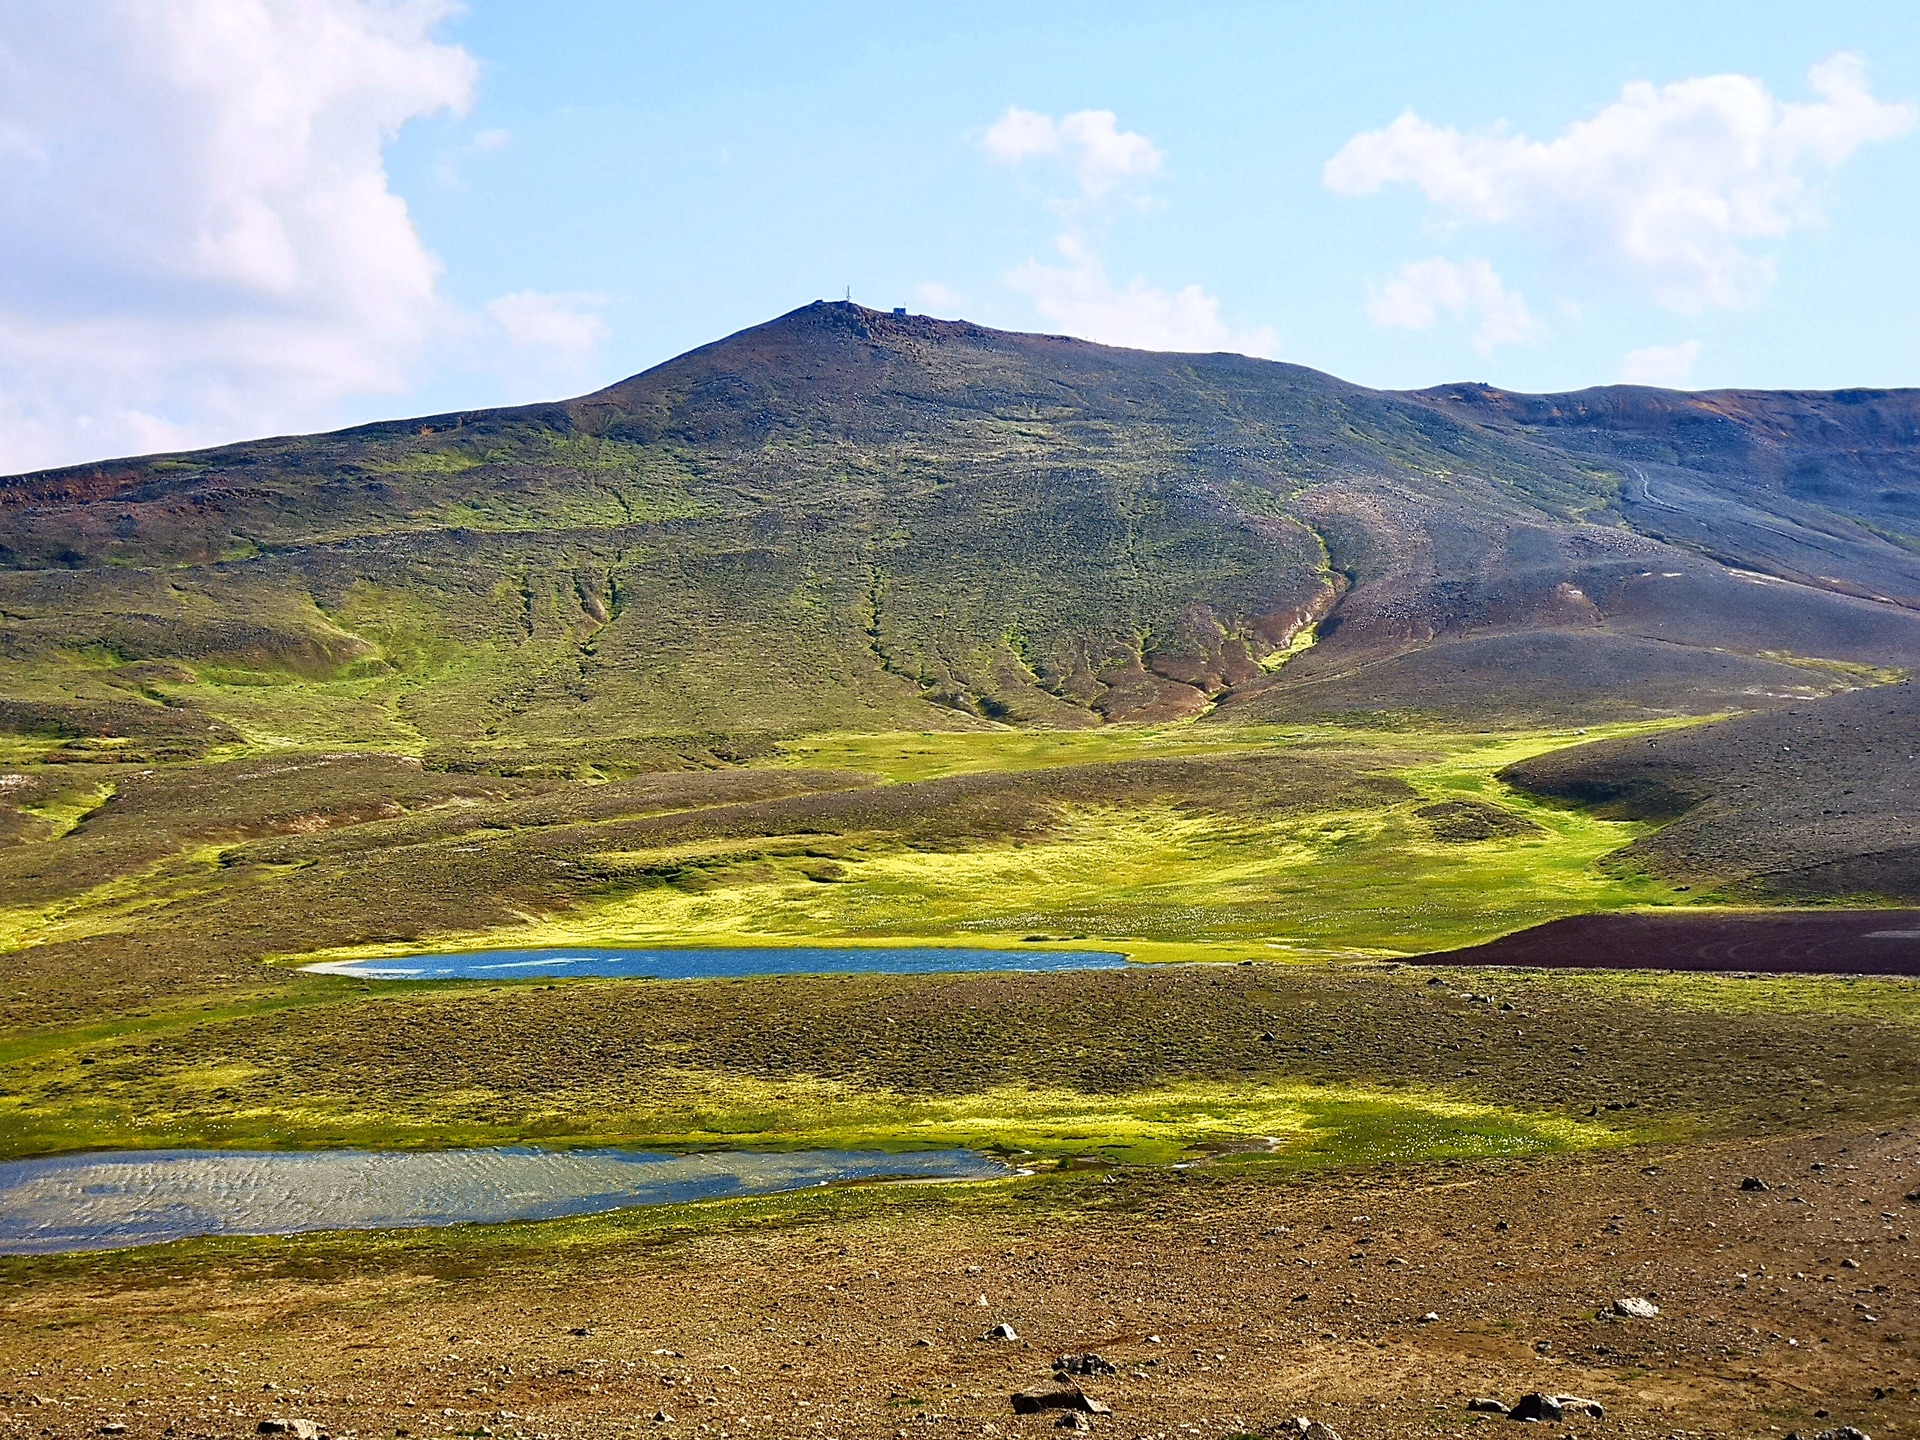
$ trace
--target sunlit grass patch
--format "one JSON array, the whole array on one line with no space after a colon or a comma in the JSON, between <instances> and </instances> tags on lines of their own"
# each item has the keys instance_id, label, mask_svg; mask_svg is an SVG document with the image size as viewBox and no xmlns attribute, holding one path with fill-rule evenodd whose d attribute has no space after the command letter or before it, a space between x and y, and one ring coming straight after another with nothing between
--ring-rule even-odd
<instances>
[{"instance_id":1,"label":"sunlit grass patch","mask_svg":"<svg viewBox=\"0 0 1920 1440\"><path fill-rule=\"evenodd\" d=\"M973 1149L1036 1163L1078 1158L1155 1165L1231 1156L1245 1162L1300 1166L1405 1163L1429 1159L1515 1156L1629 1143L1633 1136L1606 1125L1428 1093L1288 1083L1186 1083L1117 1094L1094 1094L1063 1087L1005 1086L954 1096L914 1096L802 1075L770 1082L728 1072L680 1071L658 1075L643 1093L589 1093L521 1098L513 1119L500 1114L503 1098L483 1089L450 1090L399 1110L383 1106L377 1095L313 1092L279 1103L259 1098L225 1107L179 1106L182 1085L196 1099L243 1086L262 1072L247 1063L205 1066L171 1077L172 1096L144 1093L136 1080L89 1094L80 1058L68 1053L14 1077L27 1083L0 1101L0 1154L17 1155L100 1148L354 1146L410 1148L536 1142L695 1151L717 1149Z\"/></svg>"},{"instance_id":2,"label":"sunlit grass patch","mask_svg":"<svg viewBox=\"0 0 1920 1440\"><path fill-rule=\"evenodd\" d=\"M1391 956L1471 944L1558 916L1676 901L1670 886L1602 872L1595 862L1651 828L1536 803L1509 790L1496 779L1500 768L1579 736L1550 735L1420 738L1432 757L1392 772L1415 792L1404 805L1274 816L1196 812L1173 803L1075 808L1053 834L1037 841L936 851L891 848L844 855L834 885L775 868L721 874L697 893L659 888L582 906L557 927L572 939L715 942L743 938L1022 937L1201 944L1271 942L1300 955ZM1075 763L1158 745L1177 751L1196 728L1165 727L1121 737L1076 734L839 737L808 758L913 779L1022 756L1023 763ZM1439 841L1414 812L1431 801L1467 797L1525 820L1524 832L1466 844ZM1410 736L1373 737L1375 748L1397 751ZM1325 744L1317 732L1289 734L1289 744Z\"/></svg>"},{"instance_id":3,"label":"sunlit grass patch","mask_svg":"<svg viewBox=\"0 0 1920 1440\"><path fill-rule=\"evenodd\" d=\"M1053 766L1103 763L1147 758L1188 757L1253 753L1313 731L1202 729L1189 724L1121 726L1084 730L973 729L935 732L899 732L816 735L784 743L779 764L866 771L892 782L902 783L984 771L1019 771Z\"/></svg>"},{"instance_id":4,"label":"sunlit grass patch","mask_svg":"<svg viewBox=\"0 0 1920 1440\"><path fill-rule=\"evenodd\" d=\"M803 1107L792 1105L793 1084L781 1086L786 1102L764 1094L745 1101L736 1078L728 1076L726 1104L694 1110L688 1130L655 1132L659 1139L680 1147L728 1137L797 1148L963 1147L1040 1160L1092 1156L1129 1164L1163 1164L1227 1154L1293 1164L1384 1163L1436 1158L1529 1154L1627 1143L1628 1137L1610 1127L1547 1114L1532 1114L1435 1095L1302 1085L1186 1084L1110 1096L1056 1088L999 1088L971 1095L930 1098L825 1090Z\"/></svg>"}]
</instances>

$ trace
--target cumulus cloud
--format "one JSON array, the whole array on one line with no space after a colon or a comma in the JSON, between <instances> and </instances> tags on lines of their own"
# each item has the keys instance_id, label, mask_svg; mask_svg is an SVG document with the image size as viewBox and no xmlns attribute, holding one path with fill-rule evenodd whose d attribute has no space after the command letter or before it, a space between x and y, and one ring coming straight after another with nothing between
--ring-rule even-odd
<instances>
[{"instance_id":1,"label":"cumulus cloud","mask_svg":"<svg viewBox=\"0 0 1920 1440\"><path fill-rule=\"evenodd\" d=\"M1369 317L1379 326L1424 330L1432 327L1443 312L1459 319L1478 320L1471 343L1484 358L1502 344L1539 340L1546 328L1531 314L1521 294L1508 290L1496 270L1484 258L1458 263L1441 258L1434 258L1407 264L1374 294L1368 306Z\"/></svg>"},{"instance_id":2,"label":"cumulus cloud","mask_svg":"<svg viewBox=\"0 0 1920 1440\"><path fill-rule=\"evenodd\" d=\"M1154 287L1142 276L1116 284L1089 234L1111 215L1117 200L1129 199L1137 210L1146 208L1144 183L1121 190L1129 182L1147 182L1161 171L1165 156L1144 134L1121 130L1115 112L1089 109L1058 118L1012 105L981 137L981 146L994 161L1011 167L1036 158L1054 158L1068 164L1079 194L1050 202L1069 227L1054 242L1063 265L1029 260L1006 274L1007 285L1028 297L1038 315L1065 333L1103 343L1152 350L1195 352L1231 351L1266 357L1274 353L1275 336L1269 328L1237 329L1222 318L1220 301L1195 283L1173 291Z\"/></svg>"},{"instance_id":3,"label":"cumulus cloud","mask_svg":"<svg viewBox=\"0 0 1920 1440\"><path fill-rule=\"evenodd\" d=\"M1883 102L1870 93L1862 57L1842 52L1811 68L1812 101L1782 103L1756 77L1728 74L1692 78L1661 86L1639 81L1625 86L1619 99L1550 140L1538 141L1497 128L1472 135L1437 126L1408 111L1386 128L1357 135L1325 164L1323 182L1335 192L1363 196L1393 185L1411 185L1456 220L1520 227L1585 260L1597 261L1638 279L1660 303L1682 311L1750 304L1764 294L1774 276L1773 260L1750 247L1819 220L1812 178L1842 163L1859 147L1911 131L1920 113L1913 104Z\"/></svg>"},{"instance_id":4,"label":"cumulus cloud","mask_svg":"<svg viewBox=\"0 0 1920 1440\"><path fill-rule=\"evenodd\" d=\"M451 0L95 0L91 4L12 7L0 43L0 471L331 424L346 398L401 391L416 360L433 344L468 343L482 326L513 352L578 351L598 333L573 298L505 297L489 318L461 315L440 294L440 268L387 179L382 148L410 119L469 105L479 69L467 51L434 38Z\"/></svg>"},{"instance_id":5,"label":"cumulus cloud","mask_svg":"<svg viewBox=\"0 0 1920 1440\"><path fill-rule=\"evenodd\" d=\"M1145 135L1119 129L1115 111L1085 110L1059 118L1012 106L982 136L982 146L995 161L1012 166L1037 157L1060 157L1071 166L1083 196L1097 201L1126 181L1158 173L1164 157Z\"/></svg>"},{"instance_id":6,"label":"cumulus cloud","mask_svg":"<svg viewBox=\"0 0 1920 1440\"><path fill-rule=\"evenodd\" d=\"M932 313L957 316L964 308L966 302L963 296L945 284L937 281L920 282L915 288L915 297Z\"/></svg>"},{"instance_id":7,"label":"cumulus cloud","mask_svg":"<svg viewBox=\"0 0 1920 1440\"><path fill-rule=\"evenodd\" d=\"M1029 260L1006 277L1011 287L1029 296L1038 312L1067 333L1104 343L1151 350L1194 352L1230 351L1264 357L1273 355L1277 341L1271 329L1236 330L1222 318L1220 301L1196 284L1172 292L1151 287L1139 276L1120 286L1112 282L1100 257L1073 235L1064 235L1055 243L1066 263L1056 267Z\"/></svg>"},{"instance_id":8,"label":"cumulus cloud","mask_svg":"<svg viewBox=\"0 0 1920 1440\"><path fill-rule=\"evenodd\" d=\"M584 372L610 334L603 310L608 298L596 292L545 293L528 290L505 295L488 302L484 309L516 353L531 360L534 366L570 377Z\"/></svg>"},{"instance_id":9,"label":"cumulus cloud","mask_svg":"<svg viewBox=\"0 0 1920 1440\"><path fill-rule=\"evenodd\" d=\"M1622 360L1621 383L1681 389L1690 383L1692 368L1701 351L1701 344L1693 339L1673 346L1652 346L1631 350Z\"/></svg>"}]
</instances>

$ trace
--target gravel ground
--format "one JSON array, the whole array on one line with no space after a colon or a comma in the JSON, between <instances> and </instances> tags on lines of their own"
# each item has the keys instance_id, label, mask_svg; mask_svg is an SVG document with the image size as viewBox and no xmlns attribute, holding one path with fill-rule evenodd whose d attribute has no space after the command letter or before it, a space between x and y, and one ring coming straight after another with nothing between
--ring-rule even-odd
<instances>
[{"instance_id":1,"label":"gravel ground","mask_svg":"<svg viewBox=\"0 0 1920 1440\"><path fill-rule=\"evenodd\" d=\"M1920 1127L1280 1182L1210 1169L1090 1172L990 1192L926 1189L817 1195L785 1213L683 1212L676 1222L408 1237L374 1244L344 1236L223 1245L84 1261L12 1262L0 1277L0 1436L244 1435L266 1417L312 1418L332 1435L1039 1435L1056 1416L1016 1417L1009 1393L1048 1379L1054 1356L1096 1350L1118 1373L1084 1382L1114 1413L1090 1423L1117 1437L1231 1436L1310 1413L1349 1439L1498 1433L1506 1422L1465 1409L1472 1397L1571 1392L1603 1402L1605 1419L1571 1419L1551 1433L1627 1437L1782 1435L1853 1423L1879 1440L1920 1435L1920 1203ZM1660 1308L1651 1321L1595 1318L1621 1297L1646 1297ZM1016 1342L980 1339L997 1322L1013 1326Z\"/></svg>"}]
</instances>

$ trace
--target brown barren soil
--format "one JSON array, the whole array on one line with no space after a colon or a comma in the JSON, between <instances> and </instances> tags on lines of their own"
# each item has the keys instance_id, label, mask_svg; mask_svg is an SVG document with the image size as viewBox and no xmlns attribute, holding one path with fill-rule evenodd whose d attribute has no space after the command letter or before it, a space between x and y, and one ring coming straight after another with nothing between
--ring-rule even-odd
<instances>
[{"instance_id":1,"label":"brown barren soil","mask_svg":"<svg viewBox=\"0 0 1920 1440\"><path fill-rule=\"evenodd\" d=\"M1009 1394L1047 1380L1055 1355L1098 1351L1119 1373L1084 1382L1114 1413L1092 1421L1096 1434L1174 1439L1256 1432L1309 1413L1351 1440L1506 1434L1507 1421L1466 1411L1469 1399L1547 1390L1600 1400L1605 1418L1570 1420L1543 1433L1588 1437L1777 1436L1854 1423L1879 1440L1920 1436L1919 1128L1279 1181L1229 1170L1083 1172L1027 1182L1012 1196L965 1187L888 1187L645 1217L480 1231L212 1243L125 1256L6 1262L0 1273L0 1436L239 1436L267 1417L310 1418L334 1436L1008 1436L1052 1434L1056 1414L1016 1418ZM1599 1319L1622 1296L1652 1299L1656 1319ZM999 1321L1015 1327L1017 1342L981 1339Z\"/></svg>"},{"instance_id":2,"label":"brown barren soil","mask_svg":"<svg viewBox=\"0 0 1920 1440\"><path fill-rule=\"evenodd\" d=\"M1408 963L1429 965L1827 974L1920 975L1920 910L1879 909L1856 911L1813 911L1748 914L1715 911L1594 914L1556 920L1476 946L1414 958Z\"/></svg>"}]
</instances>

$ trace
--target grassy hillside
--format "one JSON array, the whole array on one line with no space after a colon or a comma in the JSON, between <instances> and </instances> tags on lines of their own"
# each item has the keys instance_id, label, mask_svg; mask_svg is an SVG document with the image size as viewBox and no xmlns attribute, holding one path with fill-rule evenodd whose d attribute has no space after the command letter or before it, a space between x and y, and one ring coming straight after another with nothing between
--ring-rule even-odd
<instances>
[{"instance_id":1,"label":"grassy hillside","mask_svg":"<svg viewBox=\"0 0 1920 1440\"><path fill-rule=\"evenodd\" d=\"M818 303L570 403L444 416L0 480L0 963L9 981L0 1027L32 1027L209 997L305 994L262 958L489 938L1097 937L1146 954L1380 955L1468 943L1551 916L1699 896L1700 866L1601 860L1662 854L1661 817L1591 815L1505 784L1501 768L1601 733L1848 694L1920 660L1917 553L1894 524L1912 475L1914 396L1676 396L1633 390L1530 399L1474 389L1392 395L1245 357L1161 355ZM1906 860L1860 880L1844 843L1796 893L1907 894ZM1789 837L1817 795L1780 797L1764 824Z\"/></svg>"}]
</instances>

